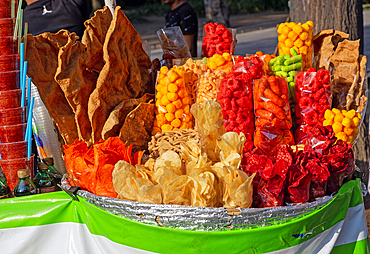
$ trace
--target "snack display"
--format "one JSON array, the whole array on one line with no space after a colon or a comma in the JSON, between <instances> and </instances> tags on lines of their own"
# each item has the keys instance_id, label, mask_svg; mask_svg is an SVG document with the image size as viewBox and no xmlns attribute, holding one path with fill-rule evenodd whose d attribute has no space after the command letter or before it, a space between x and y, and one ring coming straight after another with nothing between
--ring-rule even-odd
<instances>
[{"instance_id":1,"label":"snack display","mask_svg":"<svg viewBox=\"0 0 370 254\"><path fill-rule=\"evenodd\" d=\"M302 69L306 70L312 67L312 54L313 34L312 36L313 30L313 21L308 21L302 25L301 23L297 24L294 22L290 22L282 23L279 25L277 30L278 34L278 39L279 55L283 54L287 54L292 56L290 49L292 48L300 55L302 55Z\"/></svg>"},{"instance_id":2,"label":"snack display","mask_svg":"<svg viewBox=\"0 0 370 254\"><path fill-rule=\"evenodd\" d=\"M310 131L312 127L323 124L325 111L331 108L331 96L330 75L329 71L322 69L316 70L315 68L311 68L307 71L298 73L296 77L295 88L295 110L296 122L298 126L295 135L295 139L298 144L303 142L304 139Z\"/></svg>"},{"instance_id":3,"label":"snack display","mask_svg":"<svg viewBox=\"0 0 370 254\"><path fill-rule=\"evenodd\" d=\"M162 50L164 54L172 56L174 58L191 58L191 55L180 27L176 26L177 27L169 27L163 28L157 31L157 34L161 44Z\"/></svg>"},{"instance_id":4,"label":"snack display","mask_svg":"<svg viewBox=\"0 0 370 254\"><path fill-rule=\"evenodd\" d=\"M255 115L255 122L256 130L254 136L254 145L262 150L270 157L274 155L276 147L282 144L294 145L294 139L291 131L292 121L289 105L289 100L288 85L285 79L278 76L265 76L260 79L254 81L254 87L253 92Z\"/></svg>"},{"instance_id":5,"label":"snack display","mask_svg":"<svg viewBox=\"0 0 370 254\"><path fill-rule=\"evenodd\" d=\"M221 55L224 53L234 54L235 46L236 42L235 35L235 29L229 30L224 25L216 23L208 23L204 25L203 35L202 48L202 57L211 57L215 54Z\"/></svg>"},{"instance_id":6,"label":"snack display","mask_svg":"<svg viewBox=\"0 0 370 254\"><path fill-rule=\"evenodd\" d=\"M154 122L153 133L169 131L179 129L190 129L193 127L192 118L190 111L191 98L185 85L184 76L184 66L175 66L169 70L166 66L162 66L158 76L156 88L156 119Z\"/></svg>"}]
</instances>

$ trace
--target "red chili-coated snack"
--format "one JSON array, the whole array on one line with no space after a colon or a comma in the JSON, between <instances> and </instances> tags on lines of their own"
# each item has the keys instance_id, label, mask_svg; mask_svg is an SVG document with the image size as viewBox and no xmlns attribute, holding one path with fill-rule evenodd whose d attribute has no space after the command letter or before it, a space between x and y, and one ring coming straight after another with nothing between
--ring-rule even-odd
<instances>
[{"instance_id":1,"label":"red chili-coated snack","mask_svg":"<svg viewBox=\"0 0 370 254\"><path fill-rule=\"evenodd\" d=\"M224 53L229 53L233 55L235 46L233 40L233 35L224 25L216 23L207 23L204 27L204 35L202 45L202 57L211 57L215 54L221 55Z\"/></svg>"},{"instance_id":2,"label":"red chili-coated snack","mask_svg":"<svg viewBox=\"0 0 370 254\"><path fill-rule=\"evenodd\" d=\"M295 79L295 100L296 104L295 108L296 124L299 126L295 132L295 139L297 144L302 144L307 135L312 128L316 126L321 126L324 120L324 116L326 109L330 109L331 105L330 73L328 70L322 69L316 70L315 68L311 68L307 71L298 73Z\"/></svg>"},{"instance_id":3,"label":"red chili-coated snack","mask_svg":"<svg viewBox=\"0 0 370 254\"><path fill-rule=\"evenodd\" d=\"M260 79L254 81L254 101L256 130L254 138L254 145L264 151L268 157L272 158L275 152L276 147L282 144L294 144L294 140L290 130L292 126L291 112L290 111L288 97L288 86L286 80L277 76L265 76Z\"/></svg>"}]
</instances>

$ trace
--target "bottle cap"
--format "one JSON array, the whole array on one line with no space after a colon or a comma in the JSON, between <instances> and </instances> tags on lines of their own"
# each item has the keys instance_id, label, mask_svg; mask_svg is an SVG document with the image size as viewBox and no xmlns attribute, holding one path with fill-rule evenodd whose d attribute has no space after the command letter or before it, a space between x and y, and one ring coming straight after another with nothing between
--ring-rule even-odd
<instances>
[{"instance_id":1,"label":"bottle cap","mask_svg":"<svg viewBox=\"0 0 370 254\"><path fill-rule=\"evenodd\" d=\"M23 178L31 176L30 175L30 173L29 169L20 169L22 170L18 170L17 174L19 178Z\"/></svg>"},{"instance_id":2,"label":"bottle cap","mask_svg":"<svg viewBox=\"0 0 370 254\"><path fill-rule=\"evenodd\" d=\"M38 165L38 169L43 170L47 170L48 169L48 165L47 165L43 162L39 162Z\"/></svg>"},{"instance_id":3,"label":"bottle cap","mask_svg":"<svg viewBox=\"0 0 370 254\"><path fill-rule=\"evenodd\" d=\"M54 162L53 157L48 157L44 159L45 163L48 165L54 165Z\"/></svg>"}]
</instances>

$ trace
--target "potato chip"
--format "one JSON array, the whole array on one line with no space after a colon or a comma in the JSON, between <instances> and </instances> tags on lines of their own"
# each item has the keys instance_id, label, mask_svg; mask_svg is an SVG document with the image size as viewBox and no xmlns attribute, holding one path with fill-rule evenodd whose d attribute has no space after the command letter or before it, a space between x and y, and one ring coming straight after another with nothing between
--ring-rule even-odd
<instances>
[{"instance_id":1,"label":"potato chip","mask_svg":"<svg viewBox=\"0 0 370 254\"><path fill-rule=\"evenodd\" d=\"M160 185L144 185L140 187L139 192L139 197L138 201L140 202L151 203L162 204L163 200L162 195L162 189Z\"/></svg>"},{"instance_id":2,"label":"potato chip","mask_svg":"<svg viewBox=\"0 0 370 254\"><path fill-rule=\"evenodd\" d=\"M160 169L161 168L168 168L178 175L182 175L183 174L182 169L182 162L180 156L176 153L172 151L168 151L164 153L163 153L161 157L156 160L154 167L154 171L156 171Z\"/></svg>"},{"instance_id":3,"label":"potato chip","mask_svg":"<svg viewBox=\"0 0 370 254\"><path fill-rule=\"evenodd\" d=\"M165 181L161 184L163 192L163 203L166 204L181 205L185 205L190 206L191 204L191 195L190 191L192 182L190 178L186 175L177 176L177 177L171 181L167 183Z\"/></svg>"}]
</instances>

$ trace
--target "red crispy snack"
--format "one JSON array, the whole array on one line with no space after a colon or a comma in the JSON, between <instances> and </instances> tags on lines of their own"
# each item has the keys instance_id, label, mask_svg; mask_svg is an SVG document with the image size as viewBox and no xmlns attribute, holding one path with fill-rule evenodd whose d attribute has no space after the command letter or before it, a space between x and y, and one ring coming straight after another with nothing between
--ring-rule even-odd
<instances>
[{"instance_id":1,"label":"red crispy snack","mask_svg":"<svg viewBox=\"0 0 370 254\"><path fill-rule=\"evenodd\" d=\"M234 54L235 44L233 39L233 35L224 25L216 23L209 23L204 26L204 35L202 43L202 57L211 57L215 54L223 55L221 54L226 53Z\"/></svg>"},{"instance_id":2,"label":"red crispy snack","mask_svg":"<svg viewBox=\"0 0 370 254\"><path fill-rule=\"evenodd\" d=\"M330 109L331 105L330 73L328 70L320 69L317 72L315 68L311 68L307 71L298 73L295 79L295 113L297 126L299 125L295 133L295 139L298 144L304 144L306 136L310 133L311 128L317 126L322 125L326 109Z\"/></svg>"},{"instance_id":3,"label":"red crispy snack","mask_svg":"<svg viewBox=\"0 0 370 254\"><path fill-rule=\"evenodd\" d=\"M286 161L288 166L289 166L293 164L293 161L294 155L293 151L290 146L286 145L283 144L283 145L278 146L276 150L275 155L276 162L277 162L281 160Z\"/></svg>"},{"instance_id":4,"label":"red crispy snack","mask_svg":"<svg viewBox=\"0 0 370 254\"><path fill-rule=\"evenodd\" d=\"M318 160L311 160L306 163L306 168L311 172L312 176L310 187L310 200L313 201L317 198L325 196L327 191L327 181L330 175L330 173L326 165Z\"/></svg>"},{"instance_id":5,"label":"red crispy snack","mask_svg":"<svg viewBox=\"0 0 370 254\"><path fill-rule=\"evenodd\" d=\"M310 172L300 165L290 165L288 171L288 178L287 189L285 197L285 202L288 203L299 203L306 202L309 200L309 196L311 177L312 177Z\"/></svg>"}]
</instances>

